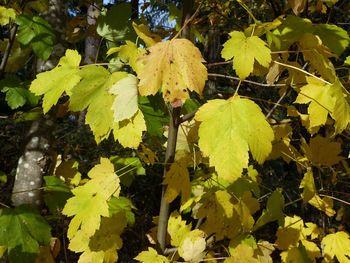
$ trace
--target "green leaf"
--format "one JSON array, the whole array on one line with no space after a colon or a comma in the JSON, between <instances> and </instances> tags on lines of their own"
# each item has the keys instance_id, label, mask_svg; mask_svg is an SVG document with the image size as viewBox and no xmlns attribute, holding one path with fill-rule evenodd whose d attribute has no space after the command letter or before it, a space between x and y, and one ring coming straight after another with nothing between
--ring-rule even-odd
<instances>
[{"instance_id":1,"label":"green leaf","mask_svg":"<svg viewBox=\"0 0 350 263\"><path fill-rule=\"evenodd\" d=\"M71 50L67 50L64 57L61 58L58 65L50 71L45 72L38 74L35 80L31 83L30 89L34 94L39 95L44 95L43 100L43 108L44 114L48 112L52 106L56 104L61 95L65 92L70 95L72 88L80 81L81 77L79 74L79 66L81 58L77 51Z\"/></svg>"},{"instance_id":2,"label":"green leaf","mask_svg":"<svg viewBox=\"0 0 350 263\"><path fill-rule=\"evenodd\" d=\"M50 24L45 20L41 17L37 16L30 17L26 15L21 15L17 17L16 22L19 25L18 30L17 39L21 44L26 45L31 44L34 52L37 56L45 60L49 58L50 55L53 50L55 35Z\"/></svg>"},{"instance_id":3,"label":"green leaf","mask_svg":"<svg viewBox=\"0 0 350 263\"><path fill-rule=\"evenodd\" d=\"M155 95L156 96L139 97L139 107L143 114L146 122L147 131L151 136L155 136L162 137L164 132L163 127L165 125L169 122L169 119L164 101L159 94Z\"/></svg>"},{"instance_id":4,"label":"green leaf","mask_svg":"<svg viewBox=\"0 0 350 263\"><path fill-rule=\"evenodd\" d=\"M240 79L244 79L250 75L253 71L254 63L256 60L262 67L268 67L271 61L270 48L266 47L266 43L256 36L246 37L244 33L238 31L234 31L229 34L231 38L228 41L224 43L224 47L221 54L225 60L229 60L233 58L233 67Z\"/></svg>"},{"instance_id":5,"label":"green leaf","mask_svg":"<svg viewBox=\"0 0 350 263\"><path fill-rule=\"evenodd\" d=\"M350 43L350 38L347 31L335 25L329 24L316 24L314 27L314 34L318 35L321 39L323 43L324 44L329 48L338 56L340 56L349 45Z\"/></svg>"},{"instance_id":6,"label":"green leaf","mask_svg":"<svg viewBox=\"0 0 350 263\"><path fill-rule=\"evenodd\" d=\"M283 207L284 209L284 198L280 189L277 189L272 193L267 202L267 206L265 210L264 210L254 226L254 230L255 230L268 223L277 220L279 221L279 225L282 225L284 220Z\"/></svg>"},{"instance_id":7,"label":"green leaf","mask_svg":"<svg viewBox=\"0 0 350 263\"><path fill-rule=\"evenodd\" d=\"M110 91L112 94L117 95L113 103L112 109L114 112L114 120L117 122L132 118L138 109L138 80L133 74L129 74L124 78L115 83L111 88Z\"/></svg>"},{"instance_id":8,"label":"green leaf","mask_svg":"<svg viewBox=\"0 0 350 263\"><path fill-rule=\"evenodd\" d=\"M72 197L72 194L69 187L59 178L55 176L44 176L45 186L44 195L44 199L45 203L48 207L52 214L57 215L58 215L63 208L69 198Z\"/></svg>"},{"instance_id":9,"label":"green leaf","mask_svg":"<svg viewBox=\"0 0 350 263\"><path fill-rule=\"evenodd\" d=\"M123 213L125 216L128 225L132 226L135 222L135 216L133 212L132 213L132 209L136 209L132 203L128 198L120 196L121 197L112 197L108 202L110 216L111 216L118 213Z\"/></svg>"},{"instance_id":10,"label":"green leaf","mask_svg":"<svg viewBox=\"0 0 350 263\"><path fill-rule=\"evenodd\" d=\"M131 15L131 7L129 3L123 3L121 4L114 5L106 12L101 14L98 19L97 24L97 33L102 37L112 42L116 42L124 39L128 37L132 31L131 28L131 24L129 20Z\"/></svg>"},{"instance_id":11,"label":"green leaf","mask_svg":"<svg viewBox=\"0 0 350 263\"><path fill-rule=\"evenodd\" d=\"M5 99L11 109L16 109L26 104L26 103L30 105L30 106L34 106L39 103L39 98L29 91L27 87L28 87L27 83L23 83L19 78L9 75L11 76L6 76L4 80L0 80L0 91L6 93Z\"/></svg>"},{"instance_id":12,"label":"green leaf","mask_svg":"<svg viewBox=\"0 0 350 263\"><path fill-rule=\"evenodd\" d=\"M8 249L10 262L34 262L37 254L39 251L39 245L48 245L51 237L50 230L50 226L38 212L29 206L20 206L15 208L5 208L0 215L0 246L6 246Z\"/></svg>"},{"instance_id":13,"label":"green leaf","mask_svg":"<svg viewBox=\"0 0 350 263\"><path fill-rule=\"evenodd\" d=\"M81 111L87 108L86 120L94 134L96 142L99 142L108 137L113 127L113 115L112 106L115 96L109 93L109 89L118 81L126 77L128 73L122 72L116 72L111 74L104 68L100 66L90 65L81 69L80 74L82 81L72 89L69 108L74 111Z\"/></svg>"},{"instance_id":14,"label":"green leaf","mask_svg":"<svg viewBox=\"0 0 350 263\"><path fill-rule=\"evenodd\" d=\"M260 108L253 102L247 99L243 99L238 96L234 96L228 100L212 100L203 105L195 115L195 119L201 122L198 133L199 135L199 146L204 155L209 157L209 161L210 165L215 167L219 177L231 182L237 180L241 175L243 168L248 168L249 153L249 149L252 154L253 158L262 164L271 151L272 147L271 143L274 137L273 131L262 113Z\"/></svg>"}]
</instances>

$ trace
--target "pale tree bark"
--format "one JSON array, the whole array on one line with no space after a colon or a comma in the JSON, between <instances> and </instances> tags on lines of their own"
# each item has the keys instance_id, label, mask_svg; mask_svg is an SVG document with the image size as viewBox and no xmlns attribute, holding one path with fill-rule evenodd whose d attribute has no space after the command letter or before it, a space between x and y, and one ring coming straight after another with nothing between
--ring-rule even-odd
<instances>
[{"instance_id":1,"label":"pale tree bark","mask_svg":"<svg viewBox=\"0 0 350 263\"><path fill-rule=\"evenodd\" d=\"M14 206L18 206L24 204L29 204L38 207L41 205L41 188L43 180L43 176L47 173L51 163L52 157L52 153L51 149L52 145L52 133L54 125L54 114L51 113L33 122L26 136L23 153L19 158L13 190L11 198ZM36 71L40 72L52 69L57 64L60 57L64 55L65 50L64 45L63 32L66 14L66 11L64 5L64 0L49 0L49 9L43 16L52 26L56 33L57 39L57 43L54 47L54 50L49 59L45 61L38 59L36 65Z\"/></svg>"}]
</instances>

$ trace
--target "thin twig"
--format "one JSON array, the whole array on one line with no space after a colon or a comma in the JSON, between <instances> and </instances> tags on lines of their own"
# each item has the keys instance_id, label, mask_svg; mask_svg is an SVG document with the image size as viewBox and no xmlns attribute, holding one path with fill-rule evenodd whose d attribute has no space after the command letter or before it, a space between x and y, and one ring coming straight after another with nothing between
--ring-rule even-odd
<instances>
[{"instance_id":1,"label":"thin twig","mask_svg":"<svg viewBox=\"0 0 350 263\"><path fill-rule=\"evenodd\" d=\"M198 13L200 9L202 3L200 3L196 10L190 18L185 21L183 25L173 38L174 39L176 39L181 33L188 25L195 17Z\"/></svg>"},{"instance_id":2,"label":"thin twig","mask_svg":"<svg viewBox=\"0 0 350 263\"><path fill-rule=\"evenodd\" d=\"M4 52L4 53L0 66L0 79L3 77L7 63L9 57L11 52L12 47L14 43L18 26L17 24L14 24L10 30L10 34L9 38L8 43Z\"/></svg>"},{"instance_id":3,"label":"thin twig","mask_svg":"<svg viewBox=\"0 0 350 263\"><path fill-rule=\"evenodd\" d=\"M180 123L182 123L191 119L194 117L198 109L197 109L193 111L180 117L179 120Z\"/></svg>"},{"instance_id":4,"label":"thin twig","mask_svg":"<svg viewBox=\"0 0 350 263\"><path fill-rule=\"evenodd\" d=\"M331 199L335 200L350 206L350 203L341 199L331 196L323 194L319 194L319 196L323 197L327 197Z\"/></svg>"},{"instance_id":5,"label":"thin twig","mask_svg":"<svg viewBox=\"0 0 350 263\"><path fill-rule=\"evenodd\" d=\"M284 99L288 92L288 89L286 89L284 93L282 95L267 114L266 113L265 119L268 119L276 109L283 99Z\"/></svg>"},{"instance_id":6,"label":"thin twig","mask_svg":"<svg viewBox=\"0 0 350 263\"><path fill-rule=\"evenodd\" d=\"M240 81L251 84L264 87L284 87L288 85L286 84L275 84L261 83L249 80L241 80L240 78L231 76L229 75L220 74L216 73L208 73L208 76L211 77L219 77L228 79L236 81Z\"/></svg>"}]
</instances>

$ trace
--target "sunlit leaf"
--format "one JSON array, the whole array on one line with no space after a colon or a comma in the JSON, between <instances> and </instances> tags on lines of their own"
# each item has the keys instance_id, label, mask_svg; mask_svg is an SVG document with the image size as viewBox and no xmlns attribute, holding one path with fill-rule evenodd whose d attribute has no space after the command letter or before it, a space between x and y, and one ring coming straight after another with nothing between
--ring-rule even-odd
<instances>
[{"instance_id":1,"label":"sunlit leaf","mask_svg":"<svg viewBox=\"0 0 350 263\"><path fill-rule=\"evenodd\" d=\"M143 68L137 73L140 80L139 87L139 91L142 96L155 95L160 88L165 100L172 103L179 100L184 102L189 96L189 91L194 91L201 95L204 87L204 84L207 79L207 71L204 65L202 64L204 61L200 52L188 39L174 39L172 40L158 43L149 48L149 54L144 56L141 60L143 61Z\"/></svg>"},{"instance_id":2,"label":"sunlit leaf","mask_svg":"<svg viewBox=\"0 0 350 263\"><path fill-rule=\"evenodd\" d=\"M350 240L348 232L340 231L338 232L333 234L329 234L325 236L322 240L322 244L324 247L324 252L325 258L329 261L330 261L335 257L337 258L340 263L345 263L349 262L350 258Z\"/></svg>"},{"instance_id":3,"label":"sunlit leaf","mask_svg":"<svg viewBox=\"0 0 350 263\"><path fill-rule=\"evenodd\" d=\"M268 67L271 61L271 57L270 50L266 45L266 43L256 36L246 37L243 32L234 31L230 33L230 38L224 45L221 55L225 60L229 60L233 58L233 67L240 79L244 79L250 75L253 71L254 63L256 60L259 64L264 67Z\"/></svg>"},{"instance_id":4,"label":"sunlit leaf","mask_svg":"<svg viewBox=\"0 0 350 263\"><path fill-rule=\"evenodd\" d=\"M58 65L50 71L44 72L37 75L35 80L31 83L30 89L34 94L39 95L44 95L43 100L43 109L44 113L48 112L52 106L56 104L61 95L65 92L68 94L71 94L71 90L75 85L79 83L81 77L79 74L79 66L81 58L77 51L73 50L67 50L64 57L61 58Z\"/></svg>"},{"instance_id":5,"label":"sunlit leaf","mask_svg":"<svg viewBox=\"0 0 350 263\"><path fill-rule=\"evenodd\" d=\"M219 177L231 182L237 180L241 175L243 168L248 168L249 153L249 149L252 154L253 158L262 164L271 151L272 147L271 143L274 137L273 132L266 120L259 107L253 102L247 99L242 99L236 95L228 100L212 100L203 105L195 115L195 119L201 122L199 129L199 146L204 155L209 156L210 165L215 167Z\"/></svg>"}]
</instances>

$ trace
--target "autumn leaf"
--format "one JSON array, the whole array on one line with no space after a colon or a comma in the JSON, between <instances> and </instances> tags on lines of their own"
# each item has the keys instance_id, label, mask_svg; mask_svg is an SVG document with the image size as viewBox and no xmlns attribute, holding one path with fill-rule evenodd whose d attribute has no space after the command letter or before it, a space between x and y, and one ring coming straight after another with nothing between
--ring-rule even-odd
<instances>
[{"instance_id":1,"label":"autumn leaf","mask_svg":"<svg viewBox=\"0 0 350 263\"><path fill-rule=\"evenodd\" d=\"M331 114L333 111L335 103L335 99L332 96L331 90L331 86L311 77L307 77L308 85L301 87L300 91L294 103L309 104L308 109L309 118L310 122L309 129L326 124L328 114Z\"/></svg>"},{"instance_id":2,"label":"autumn leaf","mask_svg":"<svg viewBox=\"0 0 350 263\"><path fill-rule=\"evenodd\" d=\"M333 141L328 137L323 137L319 135L310 139L309 145L304 143L302 144L305 155L309 161L316 165L320 165L331 166L337 164L344 158L340 156L341 152L341 145L339 142Z\"/></svg>"},{"instance_id":3,"label":"autumn leaf","mask_svg":"<svg viewBox=\"0 0 350 263\"><path fill-rule=\"evenodd\" d=\"M67 50L64 57L61 58L58 64L55 68L50 71L39 73L36 78L31 84L30 91L37 95L44 95L43 100L43 112L46 113L50 110L51 107L57 103L61 95L65 92L70 96L72 88L78 84L81 78L79 71L79 66L81 58L77 51L73 50Z\"/></svg>"},{"instance_id":4,"label":"autumn leaf","mask_svg":"<svg viewBox=\"0 0 350 263\"><path fill-rule=\"evenodd\" d=\"M138 147L142 140L142 133L147 130L146 129L146 125L143 114L139 109L131 119L129 119L125 120L118 123L114 123L113 130L113 134L115 139L118 140L123 147L136 148Z\"/></svg>"},{"instance_id":5,"label":"autumn leaf","mask_svg":"<svg viewBox=\"0 0 350 263\"><path fill-rule=\"evenodd\" d=\"M138 77L140 80L139 87L139 91L142 96L155 95L160 88L162 92L164 100L172 103L179 100L183 102L189 97L189 91L194 91L200 95L202 94L205 82L207 79L207 72L205 66L202 64L204 61L199 50L189 40L183 39L174 39L172 40L158 43L148 49L150 53L139 59L143 62L143 67L138 73Z\"/></svg>"},{"instance_id":6,"label":"autumn leaf","mask_svg":"<svg viewBox=\"0 0 350 263\"><path fill-rule=\"evenodd\" d=\"M313 174L311 168L309 168L305 174L302 180L299 188L303 188L303 192L301 195L303 199L304 202L306 203L313 198L316 194L316 188L315 186Z\"/></svg>"},{"instance_id":7,"label":"autumn leaf","mask_svg":"<svg viewBox=\"0 0 350 263\"><path fill-rule=\"evenodd\" d=\"M135 260L138 260L139 262L146 263L168 263L170 262L167 258L163 256L158 254L156 250L150 247L149 246L148 251L141 251L143 252L139 253L137 257L135 257Z\"/></svg>"},{"instance_id":8,"label":"autumn leaf","mask_svg":"<svg viewBox=\"0 0 350 263\"><path fill-rule=\"evenodd\" d=\"M205 233L200 230L196 229L188 233L182 241L178 249L178 252L181 257L186 261L195 262L199 262L205 255L204 251L206 247Z\"/></svg>"},{"instance_id":9,"label":"autumn leaf","mask_svg":"<svg viewBox=\"0 0 350 263\"><path fill-rule=\"evenodd\" d=\"M109 217L109 212L107 200L112 196L118 196L120 191L119 178L115 173L113 164L106 158L101 158L101 163L92 168L88 174L90 179L86 184L77 187L72 190L74 196L68 200L62 212L66 216L73 217L69 225L67 236L70 240L70 244L69 246L72 251L81 252L85 250L88 244L88 240L100 226L101 216Z\"/></svg>"},{"instance_id":10,"label":"autumn leaf","mask_svg":"<svg viewBox=\"0 0 350 263\"><path fill-rule=\"evenodd\" d=\"M88 248L81 254L79 258L79 262L92 262L97 263L112 262L117 262L118 258L117 250L121 248L123 243L120 236L126 226L126 221L125 217L121 212L110 217L102 217L100 227L90 239L88 244Z\"/></svg>"},{"instance_id":11,"label":"autumn leaf","mask_svg":"<svg viewBox=\"0 0 350 263\"><path fill-rule=\"evenodd\" d=\"M107 69L100 66L90 65L83 68L79 73L82 78L81 82L72 89L69 108L74 111L81 111L87 108L86 120L94 134L96 142L99 142L108 137L113 127L114 120L113 115L112 106L115 96L108 92L111 86L128 75L124 72L117 72L110 74Z\"/></svg>"},{"instance_id":12,"label":"autumn leaf","mask_svg":"<svg viewBox=\"0 0 350 263\"><path fill-rule=\"evenodd\" d=\"M249 154L249 149L254 159L262 164L270 153L272 148L272 142L274 135L270 126L267 122L259 107L253 102L247 99L242 99L236 95L228 100L212 100L203 105L195 115L195 120L201 122L199 129L199 146L204 155L209 157L210 166L214 166L219 176L223 179L232 182L238 179L241 175L243 168L248 168Z\"/></svg>"},{"instance_id":13,"label":"autumn leaf","mask_svg":"<svg viewBox=\"0 0 350 263\"><path fill-rule=\"evenodd\" d=\"M120 80L113 84L109 91L116 96L116 97L113 103L112 109L114 112L114 120L117 122L122 121L126 119L130 119L138 110L138 92L137 88L138 82L137 78L133 74L128 74L128 76Z\"/></svg>"},{"instance_id":14,"label":"autumn leaf","mask_svg":"<svg viewBox=\"0 0 350 263\"><path fill-rule=\"evenodd\" d=\"M233 58L233 67L240 79L244 79L248 77L253 71L255 61L264 67L268 67L271 61L270 49L266 47L266 43L256 36L246 37L244 33L238 31L234 31L229 34L231 38L224 43L224 47L221 53L222 57L226 60L229 60Z\"/></svg>"},{"instance_id":15,"label":"autumn leaf","mask_svg":"<svg viewBox=\"0 0 350 263\"><path fill-rule=\"evenodd\" d=\"M308 201L309 204L313 206L319 210L324 212L327 216L331 217L335 215L336 213L336 212L333 208L333 201L331 198L327 197L322 198L318 195L315 195L312 199Z\"/></svg>"},{"instance_id":16,"label":"autumn leaf","mask_svg":"<svg viewBox=\"0 0 350 263\"><path fill-rule=\"evenodd\" d=\"M165 194L165 198L169 204L181 193L181 202L182 204L188 200L191 194L191 188L190 177L187 166L187 161L182 159L181 159L171 164L169 171L167 172L163 182L163 184L166 184L167 186Z\"/></svg>"},{"instance_id":17,"label":"autumn leaf","mask_svg":"<svg viewBox=\"0 0 350 263\"><path fill-rule=\"evenodd\" d=\"M333 234L329 234L327 235L323 238L321 243L324 248L324 252L325 258L329 261L330 261L335 257L337 258L340 263L348 263L350 260L350 240L348 232L340 231L338 232Z\"/></svg>"},{"instance_id":18,"label":"autumn leaf","mask_svg":"<svg viewBox=\"0 0 350 263\"><path fill-rule=\"evenodd\" d=\"M134 22L133 21L132 25L137 35L144 41L147 46L148 47L152 46L161 41L161 37L156 34L152 33L148 27L146 25L142 24L138 25Z\"/></svg>"},{"instance_id":19,"label":"autumn leaf","mask_svg":"<svg viewBox=\"0 0 350 263\"><path fill-rule=\"evenodd\" d=\"M257 263L261 262L254 256L254 249L248 245L246 244L239 244L234 250L234 251L231 256L225 259L224 263L234 263L239 262L252 263Z\"/></svg>"},{"instance_id":20,"label":"autumn leaf","mask_svg":"<svg viewBox=\"0 0 350 263\"><path fill-rule=\"evenodd\" d=\"M337 79L333 85L332 86L332 94L333 96L336 100L334 110L331 115L332 117L335 121L335 131L338 135L340 133L347 128L350 122L350 97L349 92L345 91L345 89L341 82Z\"/></svg>"},{"instance_id":21,"label":"autumn leaf","mask_svg":"<svg viewBox=\"0 0 350 263\"><path fill-rule=\"evenodd\" d=\"M170 236L171 240L171 245L175 246L176 247L180 246L182 241L186 238L191 231L191 224L186 225L186 221L182 220L181 216L177 212L173 212L170 216L168 222L168 226L167 230Z\"/></svg>"},{"instance_id":22,"label":"autumn leaf","mask_svg":"<svg viewBox=\"0 0 350 263\"><path fill-rule=\"evenodd\" d=\"M11 8L7 8L3 6L0 6L0 25L3 26L4 26L10 23L11 20L15 20L16 16L16 12L15 10Z\"/></svg>"}]
</instances>

